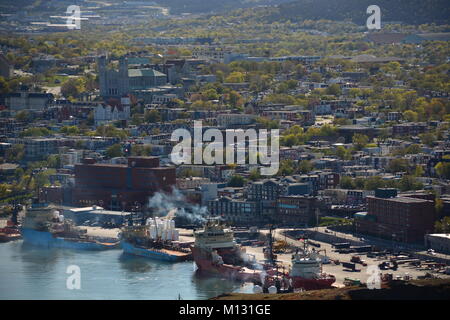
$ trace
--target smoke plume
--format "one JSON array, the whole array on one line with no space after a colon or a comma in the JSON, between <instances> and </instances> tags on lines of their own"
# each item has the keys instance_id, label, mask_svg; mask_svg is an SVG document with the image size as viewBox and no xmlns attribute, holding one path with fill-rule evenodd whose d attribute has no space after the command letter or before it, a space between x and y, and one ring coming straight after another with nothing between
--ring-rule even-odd
<instances>
[{"instance_id":1,"label":"smoke plume","mask_svg":"<svg viewBox=\"0 0 450 320\"><path fill-rule=\"evenodd\" d=\"M178 189L174 188L172 193L166 193L156 192L149 200L148 207L152 209L155 215L162 217L172 218L177 217L181 217L193 224L201 224L206 222L206 218L208 214L208 210L205 206L201 206L197 204L193 204L189 203L183 194Z\"/></svg>"}]
</instances>

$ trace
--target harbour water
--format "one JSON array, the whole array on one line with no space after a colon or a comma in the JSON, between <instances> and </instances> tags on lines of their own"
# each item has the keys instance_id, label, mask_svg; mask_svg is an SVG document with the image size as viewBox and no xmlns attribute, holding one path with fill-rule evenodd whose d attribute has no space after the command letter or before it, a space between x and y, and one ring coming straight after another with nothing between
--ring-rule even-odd
<instances>
[{"instance_id":1,"label":"harbour water","mask_svg":"<svg viewBox=\"0 0 450 320\"><path fill-rule=\"evenodd\" d=\"M30 245L20 240L0 244L0 299L123 299L174 300L179 298L184 299L207 299L228 292L247 292L249 287L218 278L207 278L198 276L195 272L195 267L192 261L187 262L173 263L152 260L123 254L120 249L95 252L78 250L58 249L47 249ZM71 274L65 273L70 265L77 265L80 269L81 289L68 289L66 283L68 278Z\"/></svg>"}]
</instances>

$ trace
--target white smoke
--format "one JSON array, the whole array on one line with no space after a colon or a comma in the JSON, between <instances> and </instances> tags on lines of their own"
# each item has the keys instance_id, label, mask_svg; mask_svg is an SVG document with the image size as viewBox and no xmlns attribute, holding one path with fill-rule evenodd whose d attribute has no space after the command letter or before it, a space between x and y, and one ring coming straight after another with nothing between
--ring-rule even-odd
<instances>
[{"instance_id":1,"label":"white smoke","mask_svg":"<svg viewBox=\"0 0 450 320\"><path fill-rule=\"evenodd\" d=\"M189 203L185 197L178 189L174 188L172 193L164 193L158 192L153 195L149 200L148 204L149 208L153 210L154 214L158 216L163 217L173 218L172 215L175 215L177 217L182 217L186 219L192 223L205 223L208 212L207 208L205 206L201 206L197 204L193 204Z\"/></svg>"}]
</instances>

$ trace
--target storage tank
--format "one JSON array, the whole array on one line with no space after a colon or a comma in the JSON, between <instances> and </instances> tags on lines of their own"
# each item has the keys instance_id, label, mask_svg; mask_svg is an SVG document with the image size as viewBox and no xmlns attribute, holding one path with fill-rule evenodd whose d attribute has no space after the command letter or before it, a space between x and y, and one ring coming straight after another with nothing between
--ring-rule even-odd
<instances>
[{"instance_id":1,"label":"storage tank","mask_svg":"<svg viewBox=\"0 0 450 320\"><path fill-rule=\"evenodd\" d=\"M272 287L271 285L268 289L269 294L275 294L277 293L277 289L276 287L272 285Z\"/></svg>"},{"instance_id":2,"label":"storage tank","mask_svg":"<svg viewBox=\"0 0 450 320\"><path fill-rule=\"evenodd\" d=\"M253 289L253 293L257 294L258 293L263 293L263 291L262 287L258 285L254 285Z\"/></svg>"}]
</instances>

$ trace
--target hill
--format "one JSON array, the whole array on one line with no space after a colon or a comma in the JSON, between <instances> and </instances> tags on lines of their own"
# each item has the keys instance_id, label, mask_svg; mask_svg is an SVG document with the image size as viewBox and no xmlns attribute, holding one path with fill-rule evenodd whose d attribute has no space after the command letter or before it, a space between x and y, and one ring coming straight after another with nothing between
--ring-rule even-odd
<instances>
[{"instance_id":1,"label":"hill","mask_svg":"<svg viewBox=\"0 0 450 320\"><path fill-rule=\"evenodd\" d=\"M364 24L369 16L366 12L368 6L374 4L373 0L337 0L333 1L327 0L299 0L279 5L277 14L273 18L296 21L307 20L318 20L322 19L339 21L348 20L358 24ZM385 22L390 22L395 21L410 24L423 24L427 23L448 24L450 15L450 8L448 0L380 0L375 3L381 8L381 20Z\"/></svg>"},{"instance_id":2,"label":"hill","mask_svg":"<svg viewBox=\"0 0 450 320\"><path fill-rule=\"evenodd\" d=\"M370 290L365 287L349 287L303 292L299 293L277 294L246 294L234 293L221 295L211 300L450 300L450 279L428 279L426 280L414 280L409 282L395 281L381 289Z\"/></svg>"}]
</instances>

